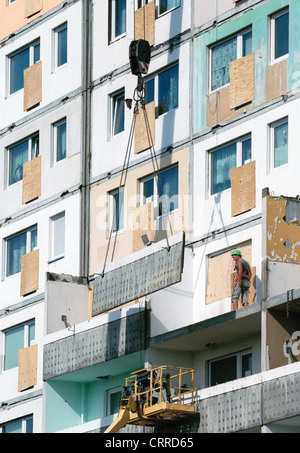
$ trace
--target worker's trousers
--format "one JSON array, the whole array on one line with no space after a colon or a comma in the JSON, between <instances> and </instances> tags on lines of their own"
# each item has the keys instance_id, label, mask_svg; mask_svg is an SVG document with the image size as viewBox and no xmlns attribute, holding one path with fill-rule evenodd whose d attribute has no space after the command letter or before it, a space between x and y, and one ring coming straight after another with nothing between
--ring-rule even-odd
<instances>
[{"instance_id":1,"label":"worker's trousers","mask_svg":"<svg viewBox=\"0 0 300 453\"><path fill-rule=\"evenodd\" d=\"M248 279L242 278L241 283L242 283L240 286L239 282L236 283L233 289L232 298L232 302L237 302L239 299L241 293L242 295L242 305L246 304L249 300L250 280Z\"/></svg>"}]
</instances>

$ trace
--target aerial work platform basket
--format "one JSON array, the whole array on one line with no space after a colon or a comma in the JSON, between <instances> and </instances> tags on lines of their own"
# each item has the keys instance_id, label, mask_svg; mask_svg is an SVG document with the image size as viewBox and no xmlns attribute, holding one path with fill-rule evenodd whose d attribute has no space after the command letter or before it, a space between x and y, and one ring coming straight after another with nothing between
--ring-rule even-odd
<instances>
[{"instance_id":1,"label":"aerial work platform basket","mask_svg":"<svg viewBox=\"0 0 300 453\"><path fill-rule=\"evenodd\" d=\"M144 369L134 372L126 380L123 392L120 409L117 417L112 424L105 432L108 433L116 433L124 426L128 424L150 426L154 426L170 422L183 420L195 413L194 398L194 369L181 367L165 366L159 366Z\"/></svg>"}]
</instances>

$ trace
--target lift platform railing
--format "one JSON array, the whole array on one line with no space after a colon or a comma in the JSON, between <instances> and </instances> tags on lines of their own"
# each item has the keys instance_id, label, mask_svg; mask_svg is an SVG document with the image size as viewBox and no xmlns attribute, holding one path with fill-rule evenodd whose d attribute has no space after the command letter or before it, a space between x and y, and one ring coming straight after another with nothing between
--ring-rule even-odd
<instances>
[{"instance_id":1,"label":"lift platform railing","mask_svg":"<svg viewBox=\"0 0 300 453\"><path fill-rule=\"evenodd\" d=\"M130 377L126 379L126 387L136 402L144 403L145 407L150 407L158 403L166 402L178 404L194 405L194 369L190 368L170 366L165 366L147 368L134 372Z\"/></svg>"}]
</instances>

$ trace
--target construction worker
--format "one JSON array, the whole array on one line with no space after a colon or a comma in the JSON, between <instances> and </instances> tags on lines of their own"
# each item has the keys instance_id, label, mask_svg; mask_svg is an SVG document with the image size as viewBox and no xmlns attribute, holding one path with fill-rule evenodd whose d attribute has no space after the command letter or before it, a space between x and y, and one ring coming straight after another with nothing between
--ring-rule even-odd
<instances>
[{"instance_id":1,"label":"construction worker","mask_svg":"<svg viewBox=\"0 0 300 453\"><path fill-rule=\"evenodd\" d=\"M249 304L249 292L251 276L251 271L250 266L248 262L242 258L242 253L238 250L233 250L231 254L235 263L235 270L234 285L232 295L232 309L234 310L238 309L238 301L241 293L242 295L242 303L243 307L248 306Z\"/></svg>"}]
</instances>

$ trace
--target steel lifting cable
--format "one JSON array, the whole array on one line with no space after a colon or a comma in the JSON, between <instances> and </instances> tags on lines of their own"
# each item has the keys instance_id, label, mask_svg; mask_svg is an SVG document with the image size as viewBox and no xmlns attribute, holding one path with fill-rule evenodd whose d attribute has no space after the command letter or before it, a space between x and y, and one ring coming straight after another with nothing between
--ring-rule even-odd
<instances>
[{"instance_id":1,"label":"steel lifting cable","mask_svg":"<svg viewBox=\"0 0 300 453\"><path fill-rule=\"evenodd\" d=\"M143 111L147 134L153 168L158 187L160 187L162 198L164 194L157 159L155 152L149 121L145 105L145 92L142 79L140 77L138 84L138 86L134 91L133 99L135 100L134 113L131 125L123 167L122 169L119 187L125 187L128 171L130 155L134 134L136 120L136 116L138 113L138 104L140 103ZM113 230L116 218L117 210L118 209L113 209L113 216L105 258L102 273L100 274L103 278L104 276ZM117 218L116 231L111 260L112 262L114 256L119 224L119 217ZM118 191L116 198L116 208L117 208L119 201L120 191ZM169 240L166 231L167 250L170 250ZM172 227L169 215L167 212L168 217L171 235L172 233Z\"/></svg>"}]
</instances>

